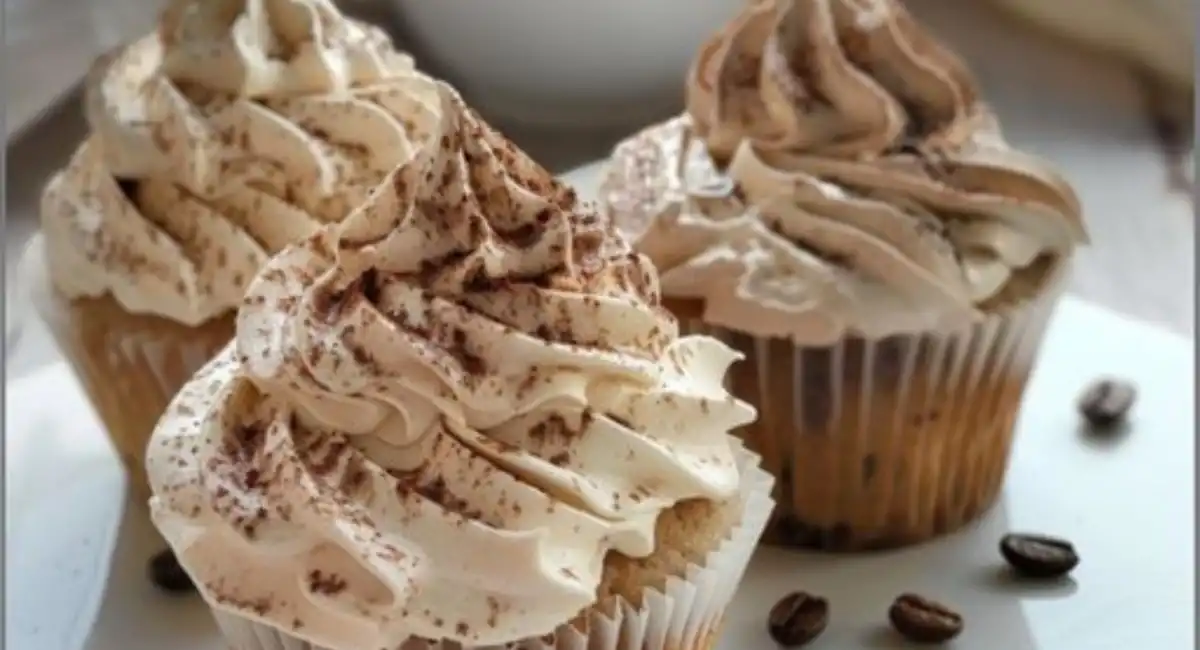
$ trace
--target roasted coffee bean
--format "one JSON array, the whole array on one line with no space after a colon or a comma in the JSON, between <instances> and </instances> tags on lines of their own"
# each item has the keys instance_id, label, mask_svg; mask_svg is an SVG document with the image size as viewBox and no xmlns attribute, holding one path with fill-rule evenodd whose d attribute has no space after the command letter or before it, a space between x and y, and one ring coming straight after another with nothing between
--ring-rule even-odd
<instances>
[{"instance_id":1,"label":"roasted coffee bean","mask_svg":"<svg viewBox=\"0 0 1200 650\"><path fill-rule=\"evenodd\" d=\"M934 644L946 642L958 636L963 630L964 622L962 616L944 605L911 593L898 596L889 609L888 616L892 625L898 633L912 642Z\"/></svg>"},{"instance_id":2,"label":"roasted coffee bean","mask_svg":"<svg viewBox=\"0 0 1200 650\"><path fill-rule=\"evenodd\" d=\"M780 645L786 647L796 647L809 643L820 635L827 626L829 609L827 601L823 598L800 591L796 591L782 598L770 611L768 618L768 630L773 639Z\"/></svg>"},{"instance_id":3,"label":"roasted coffee bean","mask_svg":"<svg viewBox=\"0 0 1200 650\"><path fill-rule=\"evenodd\" d=\"M1067 540L1041 535L1012 533L1006 535L1001 539L999 547L1001 554L1017 574L1034 578L1056 578L1068 574L1079 562L1079 557L1071 543Z\"/></svg>"},{"instance_id":4,"label":"roasted coffee bean","mask_svg":"<svg viewBox=\"0 0 1200 650\"><path fill-rule=\"evenodd\" d=\"M159 588L170 593L185 593L194 591L195 587L189 576L179 564L174 554L169 548L156 554L149 563L149 573L151 581Z\"/></svg>"},{"instance_id":5,"label":"roasted coffee bean","mask_svg":"<svg viewBox=\"0 0 1200 650\"><path fill-rule=\"evenodd\" d=\"M1093 428L1101 429L1110 427L1123 421L1132 407L1137 395L1136 387L1131 382L1110 378L1102 378L1092 383L1081 395L1078 402L1078 407L1081 414Z\"/></svg>"}]
</instances>

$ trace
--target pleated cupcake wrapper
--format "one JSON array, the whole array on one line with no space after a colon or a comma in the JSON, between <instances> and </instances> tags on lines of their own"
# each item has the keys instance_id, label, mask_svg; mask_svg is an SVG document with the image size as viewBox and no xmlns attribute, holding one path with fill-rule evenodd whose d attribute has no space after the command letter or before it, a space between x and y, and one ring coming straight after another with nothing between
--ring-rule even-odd
<instances>
[{"instance_id":1,"label":"pleated cupcake wrapper","mask_svg":"<svg viewBox=\"0 0 1200 650\"><path fill-rule=\"evenodd\" d=\"M549 635L521 640L495 647L519 648L523 650L707 650L715 645L724 614L741 580L773 507L771 492L774 479L760 468L758 456L739 446L737 452L742 478L739 494L743 515L742 520L718 547L707 555L703 563L689 566L684 575L669 578L662 589L646 588L639 607L623 601L611 608L611 614L599 605L587 613L583 625L565 624ZM265 624L214 608L215 619L225 636L231 650L376 650L315 645ZM449 641L435 642L413 638L395 647L405 650L465 650L463 645Z\"/></svg>"},{"instance_id":2,"label":"pleated cupcake wrapper","mask_svg":"<svg viewBox=\"0 0 1200 650\"><path fill-rule=\"evenodd\" d=\"M848 339L827 348L798 347L789 340L750 336L688 318L681 325L685 331L717 337L746 355L746 360L734 365L729 376L732 392L759 408L759 420L737 432L763 460L763 467L777 478L775 494L777 506L764 540L773 543L831 550L865 550L897 547L926 540L959 528L981 515L997 498L1005 474L1022 397L1052 313L1066 280L1060 270L1036 298L986 318L983 322L957 332L896 336L878 340Z\"/></svg>"},{"instance_id":3,"label":"pleated cupcake wrapper","mask_svg":"<svg viewBox=\"0 0 1200 650\"><path fill-rule=\"evenodd\" d=\"M30 298L40 318L45 322L106 429L130 476L132 490L141 497L150 495L144 465L146 446L158 420L176 393L193 374L233 337L233 315L191 327L159 317L127 313L112 297L69 299L56 290L50 281L40 240L34 239L22 263L21 273L30 290Z\"/></svg>"}]
</instances>

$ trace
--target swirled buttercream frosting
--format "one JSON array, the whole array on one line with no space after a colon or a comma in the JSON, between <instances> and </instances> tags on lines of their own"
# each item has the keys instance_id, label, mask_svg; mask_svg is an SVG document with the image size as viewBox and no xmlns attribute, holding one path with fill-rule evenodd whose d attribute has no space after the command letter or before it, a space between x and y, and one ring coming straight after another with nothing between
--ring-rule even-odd
<instances>
[{"instance_id":1,"label":"swirled buttercream frosting","mask_svg":"<svg viewBox=\"0 0 1200 650\"><path fill-rule=\"evenodd\" d=\"M381 30L342 16L330 0L175 0L163 11L157 31L101 57L86 79L85 108L91 132L64 170L55 175L44 192L41 212L54 284L69 297L112 295L129 311L161 315L186 324L197 324L235 308L252 276L271 253L314 232L322 224L343 219L391 169L408 158L421 134L414 129L418 116L436 108L434 82L414 70L411 58L396 51Z\"/></svg>"},{"instance_id":2,"label":"swirled buttercream frosting","mask_svg":"<svg viewBox=\"0 0 1200 650\"><path fill-rule=\"evenodd\" d=\"M153 435L149 455L153 518L209 602L335 650L398 646L405 638L450 639L471 645L499 643L546 634L595 602L607 553L641 558L653 552L657 516L684 500L729 498L740 481L728 432L753 419L753 410L724 391L723 376L737 354L713 338L679 336L675 320L661 308L657 275L646 258L633 252L612 226L471 112L450 89L442 87L438 123L423 148L352 215L275 256L251 284L237 317L237 339L183 390Z\"/></svg>"},{"instance_id":3,"label":"swirled buttercream frosting","mask_svg":"<svg viewBox=\"0 0 1200 650\"><path fill-rule=\"evenodd\" d=\"M848 334L875 337L965 325L1056 278L1077 244L1085 240L1078 201L1068 184L1042 162L1012 149L1003 138L993 114L978 98L974 81L959 59L933 39L893 0L758 0L701 48L687 79L687 114L630 137L616 147L601 192L606 211L659 268L666 297L701 301L708 322L764 336L786 336L808 344L825 344Z\"/></svg>"}]
</instances>

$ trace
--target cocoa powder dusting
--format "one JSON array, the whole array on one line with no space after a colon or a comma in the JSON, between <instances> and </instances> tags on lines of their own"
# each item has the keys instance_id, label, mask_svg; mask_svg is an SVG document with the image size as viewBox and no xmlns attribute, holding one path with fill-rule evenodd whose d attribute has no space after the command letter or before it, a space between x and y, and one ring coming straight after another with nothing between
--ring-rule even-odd
<instances>
[{"instance_id":1,"label":"cocoa powder dusting","mask_svg":"<svg viewBox=\"0 0 1200 650\"><path fill-rule=\"evenodd\" d=\"M236 464L242 465L251 462L261 449L265 436L267 423L258 421L236 425L232 428L222 441L223 446L222 453L233 460Z\"/></svg>"},{"instance_id":2,"label":"cocoa powder dusting","mask_svg":"<svg viewBox=\"0 0 1200 650\"><path fill-rule=\"evenodd\" d=\"M429 500L440 505L449 512L460 516L465 519L477 520L482 518L482 512L474 508L464 499L454 494L448 489L444 478L436 475L432 480L411 486L412 491Z\"/></svg>"},{"instance_id":3,"label":"cocoa powder dusting","mask_svg":"<svg viewBox=\"0 0 1200 650\"><path fill-rule=\"evenodd\" d=\"M487 374L487 365L484 359L473 352L469 347L465 331L455 329L453 336L453 344L447 351L458 360L467 374L477 377Z\"/></svg>"},{"instance_id":4,"label":"cocoa powder dusting","mask_svg":"<svg viewBox=\"0 0 1200 650\"><path fill-rule=\"evenodd\" d=\"M333 573L326 573L319 570L311 570L307 577L309 591L315 594L329 596L333 596L338 594L345 590L348 585L345 579L338 575Z\"/></svg>"},{"instance_id":5,"label":"cocoa powder dusting","mask_svg":"<svg viewBox=\"0 0 1200 650\"><path fill-rule=\"evenodd\" d=\"M565 467L571 462L571 453L568 451L563 451L553 455L547 459L549 463L558 467Z\"/></svg>"}]
</instances>

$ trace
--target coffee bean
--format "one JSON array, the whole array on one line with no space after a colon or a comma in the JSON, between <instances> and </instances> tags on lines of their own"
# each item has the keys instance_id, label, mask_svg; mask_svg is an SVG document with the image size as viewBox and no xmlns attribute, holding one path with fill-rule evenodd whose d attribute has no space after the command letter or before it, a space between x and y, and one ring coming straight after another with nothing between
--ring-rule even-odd
<instances>
[{"instance_id":1,"label":"coffee bean","mask_svg":"<svg viewBox=\"0 0 1200 650\"><path fill-rule=\"evenodd\" d=\"M190 578L178 562L174 554L169 548L156 554L149 563L149 573L152 583L164 591L171 593L186 593L194 591L195 587Z\"/></svg>"},{"instance_id":2,"label":"coffee bean","mask_svg":"<svg viewBox=\"0 0 1200 650\"><path fill-rule=\"evenodd\" d=\"M1000 552L1014 571L1023 576L1034 578L1056 578L1068 574L1079 562L1079 558L1072 544L1066 540L1042 535L1009 533L1000 540Z\"/></svg>"},{"instance_id":3,"label":"coffee bean","mask_svg":"<svg viewBox=\"0 0 1200 650\"><path fill-rule=\"evenodd\" d=\"M773 639L780 645L786 647L794 647L806 644L818 637L827 627L829 607L826 599L800 591L796 591L782 598L770 611L768 618L768 630Z\"/></svg>"},{"instance_id":4,"label":"coffee bean","mask_svg":"<svg viewBox=\"0 0 1200 650\"><path fill-rule=\"evenodd\" d=\"M914 594L907 593L898 596L889 609L888 616L891 623L897 632L910 641L917 643L937 644L946 642L958 636L963 630L964 622L962 616L941 604Z\"/></svg>"},{"instance_id":5,"label":"coffee bean","mask_svg":"<svg viewBox=\"0 0 1200 650\"><path fill-rule=\"evenodd\" d=\"M1101 429L1110 427L1124 420L1128 412L1132 407L1137 395L1135 386L1131 382L1110 378L1103 378L1093 382L1081 395L1078 401L1078 407L1081 414L1093 428Z\"/></svg>"}]
</instances>

